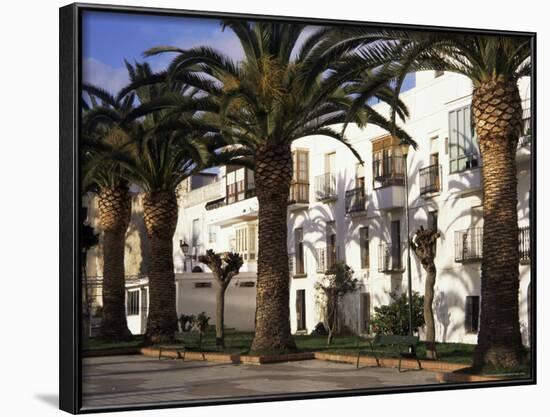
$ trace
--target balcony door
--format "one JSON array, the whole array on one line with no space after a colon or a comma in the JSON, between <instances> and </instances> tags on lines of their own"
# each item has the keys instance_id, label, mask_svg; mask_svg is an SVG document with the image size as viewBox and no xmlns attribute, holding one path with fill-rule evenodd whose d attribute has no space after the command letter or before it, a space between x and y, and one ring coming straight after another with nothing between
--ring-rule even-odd
<instances>
[{"instance_id":1,"label":"balcony door","mask_svg":"<svg viewBox=\"0 0 550 417\"><path fill-rule=\"evenodd\" d=\"M297 331L302 331L306 330L306 309L305 290L296 290L296 302L297 324Z\"/></svg>"},{"instance_id":2,"label":"balcony door","mask_svg":"<svg viewBox=\"0 0 550 417\"><path fill-rule=\"evenodd\" d=\"M326 223L327 254L327 270L330 270L334 265L337 260L337 253L336 228L334 220Z\"/></svg>"},{"instance_id":3,"label":"balcony door","mask_svg":"<svg viewBox=\"0 0 550 417\"><path fill-rule=\"evenodd\" d=\"M391 265L392 269L401 269L401 246L400 225L400 221L396 220L391 222Z\"/></svg>"}]
</instances>

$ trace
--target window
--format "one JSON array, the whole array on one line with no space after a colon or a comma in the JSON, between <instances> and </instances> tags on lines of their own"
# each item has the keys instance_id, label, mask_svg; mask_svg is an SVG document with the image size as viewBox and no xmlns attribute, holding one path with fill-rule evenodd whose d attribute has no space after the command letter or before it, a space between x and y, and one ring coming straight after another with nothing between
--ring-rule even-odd
<instances>
[{"instance_id":1,"label":"window","mask_svg":"<svg viewBox=\"0 0 550 417\"><path fill-rule=\"evenodd\" d=\"M196 248L200 243L200 219L194 219L192 223L192 233L191 246L192 248ZM194 252L197 249L193 249Z\"/></svg>"},{"instance_id":2,"label":"window","mask_svg":"<svg viewBox=\"0 0 550 417\"><path fill-rule=\"evenodd\" d=\"M210 288L212 287L212 283L210 282L195 282L194 284L194 288Z\"/></svg>"},{"instance_id":3,"label":"window","mask_svg":"<svg viewBox=\"0 0 550 417\"><path fill-rule=\"evenodd\" d=\"M368 227L361 227L359 230L360 245L361 267L363 269L369 268L369 244Z\"/></svg>"},{"instance_id":4,"label":"window","mask_svg":"<svg viewBox=\"0 0 550 417\"><path fill-rule=\"evenodd\" d=\"M227 204L229 204L249 198L254 195L254 178L253 171L247 168L241 168L233 166L227 168L226 177L226 194Z\"/></svg>"},{"instance_id":5,"label":"window","mask_svg":"<svg viewBox=\"0 0 550 417\"><path fill-rule=\"evenodd\" d=\"M365 178L364 167L365 166L360 163L356 163L355 187L358 189L364 190L365 186Z\"/></svg>"},{"instance_id":6,"label":"window","mask_svg":"<svg viewBox=\"0 0 550 417\"><path fill-rule=\"evenodd\" d=\"M213 243L216 242L217 232L217 226L213 225L209 225L208 228L208 239L209 243Z\"/></svg>"},{"instance_id":7,"label":"window","mask_svg":"<svg viewBox=\"0 0 550 417\"><path fill-rule=\"evenodd\" d=\"M329 270L333 267L337 260L337 255L336 232L336 226L334 221L329 221L326 225L327 252L327 260L326 269Z\"/></svg>"},{"instance_id":8,"label":"window","mask_svg":"<svg viewBox=\"0 0 550 417\"><path fill-rule=\"evenodd\" d=\"M292 152L293 164L293 176L289 199L293 203L307 203L309 200L309 155L307 150L296 150Z\"/></svg>"},{"instance_id":9,"label":"window","mask_svg":"<svg viewBox=\"0 0 550 417\"><path fill-rule=\"evenodd\" d=\"M438 231L438 210L428 211L428 228Z\"/></svg>"},{"instance_id":10,"label":"window","mask_svg":"<svg viewBox=\"0 0 550 417\"><path fill-rule=\"evenodd\" d=\"M465 329L467 333L477 333L479 324L480 298L479 296L466 296L465 317Z\"/></svg>"},{"instance_id":11,"label":"window","mask_svg":"<svg viewBox=\"0 0 550 417\"><path fill-rule=\"evenodd\" d=\"M337 153L333 152L331 153L325 154L325 173L334 173L335 171L336 165L336 154Z\"/></svg>"},{"instance_id":12,"label":"window","mask_svg":"<svg viewBox=\"0 0 550 417\"><path fill-rule=\"evenodd\" d=\"M294 230L295 248L295 255L296 259L295 266L295 275L304 275L305 273L304 247L303 240L303 228L298 228Z\"/></svg>"},{"instance_id":13,"label":"window","mask_svg":"<svg viewBox=\"0 0 550 417\"><path fill-rule=\"evenodd\" d=\"M138 315L140 310L140 303L139 294L139 290L132 290L127 292L127 316L131 316Z\"/></svg>"},{"instance_id":14,"label":"window","mask_svg":"<svg viewBox=\"0 0 550 417\"><path fill-rule=\"evenodd\" d=\"M300 331L306 330L306 317L305 294L305 290L296 290L296 302L297 324L297 330Z\"/></svg>"},{"instance_id":15,"label":"window","mask_svg":"<svg viewBox=\"0 0 550 417\"><path fill-rule=\"evenodd\" d=\"M256 251L257 229L255 224L249 224L240 226L235 229L235 251L240 254L245 262L256 261Z\"/></svg>"},{"instance_id":16,"label":"window","mask_svg":"<svg viewBox=\"0 0 550 417\"><path fill-rule=\"evenodd\" d=\"M471 121L471 110L469 105L465 107L449 112L449 135L450 157L450 173L459 172L478 167L479 165L479 153L478 146Z\"/></svg>"}]
</instances>

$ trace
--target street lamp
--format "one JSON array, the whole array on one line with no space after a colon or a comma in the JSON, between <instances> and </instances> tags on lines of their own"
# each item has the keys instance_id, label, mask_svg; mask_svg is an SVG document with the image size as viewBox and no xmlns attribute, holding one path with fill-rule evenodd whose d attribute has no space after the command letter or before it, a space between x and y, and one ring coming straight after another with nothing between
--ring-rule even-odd
<instances>
[{"instance_id":1,"label":"street lamp","mask_svg":"<svg viewBox=\"0 0 550 417\"><path fill-rule=\"evenodd\" d=\"M412 293L411 259L410 252L410 228L409 205L409 201L408 194L409 196L408 181L407 158L410 148L410 144L402 140L400 146L403 158L404 164L405 190L406 227L407 235L407 269L408 291L409 317L409 335L413 336L413 316Z\"/></svg>"},{"instance_id":2,"label":"street lamp","mask_svg":"<svg viewBox=\"0 0 550 417\"><path fill-rule=\"evenodd\" d=\"M188 270L187 269L186 264L187 266L187 259L189 250L189 246L184 240L180 240L180 244L179 245L182 252L184 256L184 261L183 259L184 265L184 271Z\"/></svg>"}]
</instances>

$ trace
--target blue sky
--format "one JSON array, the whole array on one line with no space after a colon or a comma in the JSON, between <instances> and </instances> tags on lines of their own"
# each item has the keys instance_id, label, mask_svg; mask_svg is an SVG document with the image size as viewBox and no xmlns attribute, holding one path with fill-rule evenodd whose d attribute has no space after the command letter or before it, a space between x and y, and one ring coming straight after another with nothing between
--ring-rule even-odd
<instances>
[{"instance_id":1,"label":"blue sky","mask_svg":"<svg viewBox=\"0 0 550 417\"><path fill-rule=\"evenodd\" d=\"M114 94L129 81L123 59L150 62L154 70L164 69L175 54L166 54L145 59L141 54L147 49L157 46L175 46L185 49L201 45L207 45L219 50L237 60L241 59L244 54L237 38L230 29L222 31L219 20L215 19L180 17L87 11L83 15L83 53L83 81L101 86ZM410 77L403 89L404 90L414 86L414 77Z\"/></svg>"}]
</instances>

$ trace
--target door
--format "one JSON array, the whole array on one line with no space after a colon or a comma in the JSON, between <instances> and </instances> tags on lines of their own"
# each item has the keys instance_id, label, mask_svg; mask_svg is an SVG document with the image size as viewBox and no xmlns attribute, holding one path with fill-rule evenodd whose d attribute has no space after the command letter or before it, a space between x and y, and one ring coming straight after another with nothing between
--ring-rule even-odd
<instances>
[{"instance_id":1,"label":"door","mask_svg":"<svg viewBox=\"0 0 550 417\"><path fill-rule=\"evenodd\" d=\"M305 294L305 290L296 290L296 302L297 324L297 331L302 331L306 330L306 323Z\"/></svg>"},{"instance_id":2,"label":"door","mask_svg":"<svg viewBox=\"0 0 550 417\"><path fill-rule=\"evenodd\" d=\"M401 269L401 249L400 226L400 221L396 220L391 222L391 269L395 270L396 269Z\"/></svg>"},{"instance_id":3,"label":"door","mask_svg":"<svg viewBox=\"0 0 550 417\"><path fill-rule=\"evenodd\" d=\"M127 323L128 327L132 334L141 334L141 316L140 312L141 300L140 288L127 290L126 297L126 307Z\"/></svg>"},{"instance_id":4,"label":"door","mask_svg":"<svg viewBox=\"0 0 550 417\"><path fill-rule=\"evenodd\" d=\"M370 293L362 293L360 301L361 308L360 306L361 316L360 331L363 333L369 333L370 321Z\"/></svg>"},{"instance_id":5,"label":"door","mask_svg":"<svg viewBox=\"0 0 550 417\"><path fill-rule=\"evenodd\" d=\"M327 222L326 226L327 246L327 262L326 269L329 270L333 267L337 260L337 253L336 234L336 230L335 221L330 221L332 222Z\"/></svg>"}]
</instances>

